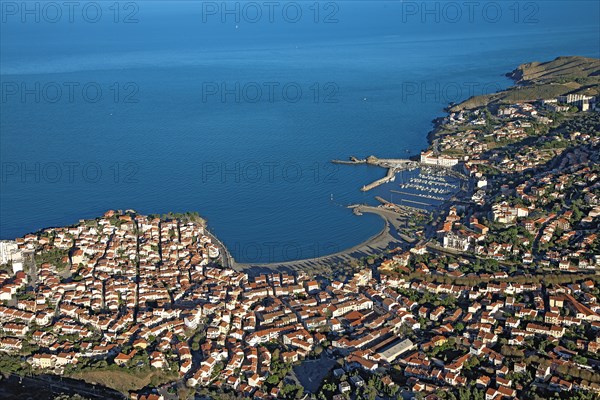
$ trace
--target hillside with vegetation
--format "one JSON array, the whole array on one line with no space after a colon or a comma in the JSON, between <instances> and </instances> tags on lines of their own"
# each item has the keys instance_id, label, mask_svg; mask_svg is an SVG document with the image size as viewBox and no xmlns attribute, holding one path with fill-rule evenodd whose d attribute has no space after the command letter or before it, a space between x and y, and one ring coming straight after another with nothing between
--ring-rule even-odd
<instances>
[{"instance_id":1,"label":"hillside with vegetation","mask_svg":"<svg viewBox=\"0 0 600 400\"><path fill-rule=\"evenodd\" d=\"M465 101L450 108L451 113L463 110L470 110L490 105L496 105L535 101L539 99L547 99L569 94L584 94L590 96L598 96L600 92L600 59L580 57L559 57L553 61L541 63L535 62L523 64L507 75L516 81L517 85L506 90L495 93L472 97Z\"/></svg>"},{"instance_id":2,"label":"hillside with vegetation","mask_svg":"<svg viewBox=\"0 0 600 400\"><path fill-rule=\"evenodd\" d=\"M600 78L600 59L580 57L561 57L549 62L535 62L522 64L509 75L519 84L544 83L550 83L562 80L578 80L583 82L587 81L597 83Z\"/></svg>"}]
</instances>

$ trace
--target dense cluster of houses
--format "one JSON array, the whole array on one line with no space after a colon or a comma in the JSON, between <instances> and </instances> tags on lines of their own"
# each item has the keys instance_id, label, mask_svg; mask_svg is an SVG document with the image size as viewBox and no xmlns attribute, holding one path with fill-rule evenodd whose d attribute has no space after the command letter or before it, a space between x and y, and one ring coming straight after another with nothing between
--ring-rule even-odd
<instances>
[{"instance_id":1,"label":"dense cluster of houses","mask_svg":"<svg viewBox=\"0 0 600 400\"><path fill-rule=\"evenodd\" d=\"M600 310L591 280L550 289L538 285L510 283L507 273L492 275L488 284L475 286L437 285L418 280L406 281L401 274L414 259L428 251L396 252L379 266L377 280L369 268L358 271L348 282L318 280L303 274L273 273L250 278L244 273L216 266L211 261L221 253L200 224L111 211L95 221L82 221L74 227L49 229L16 241L23 251L65 250L63 261L71 278L50 263L40 264L33 282L22 272L3 278L2 287L19 284L19 289L0 310L1 333L0 352L19 353L25 340L40 347L27 358L32 367L60 372L84 359L102 359L125 368L132 367L138 354L146 354L150 366L159 369L174 368L188 386L217 386L259 398L277 398L281 385L265 383L270 376L276 343L278 362L293 363L310 356L318 348L343 359L343 370L384 371L399 365L412 391L430 391L466 385L468 365L474 357L492 365L497 373L478 376L477 383L492 399L510 398L521 388L507 377L509 373L522 371L525 367L508 360L499 352L498 343L503 336L511 346L520 347L533 337L544 337L557 344L546 370L546 362L535 367L547 371L537 378L558 390L598 389L597 383L572 379L559 373L558 367L565 364L584 369L572 359L576 353L559 344L569 327L587 324L595 331L600 329ZM421 304L406 293L431 293L438 297L468 300L468 306ZM460 353L445 363L431 356L431 351L450 342ZM583 352L595 353L600 345L599 335L596 340L578 340L577 345ZM200 330L206 334L198 349L199 357L194 358L190 340ZM470 224L473 234L485 234L485 229L474 219ZM451 210L448 222L454 223L459 217ZM33 291L24 291L25 284L33 284ZM342 393L348 388L340 384Z\"/></svg>"},{"instance_id":2,"label":"dense cluster of houses","mask_svg":"<svg viewBox=\"0 0 600 400\"><path fill-rule=\"evenodd\" d=\"M521 172L514 164L527 146L521 146L509 163L505 162L506 154L477 159L476 152L470 151L470 159L464 163L465 171L478 181L472 200L479 210L472 207L459 207L461 212L457 216L457 207L451 209L437 231L438 242L443 248L463 254L468 253L495 260L519 259L524 266L539 267L552 267L565 271L594 270L599 264L600 256L590 251L598 233L592 229L597 225L600 214L598 154L591 146L598 146L598 137L579 132L555 134L551 130L548 135L569 144L545 154L544 162L560 154L552 168L541 168L532 172L527 179L496 187L490 184L489 177L482 170L482 166L491 166L500 171ZM498 108L496 122L505 128L508 124L524 124L539 116L543 109L539 103L521 103ZM498 240L497 233L479 221L490 221L505 227L516 226L522 227L529 235L518 233L518 241L506 242ZM469 122L469 118L481 117L481 113L476 110L450 114L445 123L456 127ZM442 136L440 140L454 150L459 147L462 135L474 133L463 130L451 135ZM520 164L523 169L534 168L542 163L530 164L535 158L526 157L528 164ZM546 152L539 143L529 146L536 152ZM573 201L579 202L573 210L567 204ZM543 254L534 257L539 248L544 248ZM554 206L558 202L563 202L561 209ZM499 151L496 155L504 154Z\"/></svg>"},{"instance_id":3,"label":"dense cluster of houses","mask_svg":"<svg viewBox=\"0 0 600 400\"><path fill-rule=\"evenodd\" d=\"M529 137L532 131L553 123L548 112L568 112L571 105L590 111L595 108L595 98L581 95L569 95L554 99L519 103L497 107L495 114L486 114L482 108L453 112L439 122L438 133L435 141L436 155L430 150L420 157L430 160L445 159L454 159L452 166L464 160L466 170L475 176L484 167L491 167L503 173L515 173L542 166L563 152L567 146L560 146L567 141L559 136L540 136L537 143L523 143L513 155L509 156L502 150L503 146L520 142ZM575 142L597 142L598 138L594 137L588 133L573 132L568 139L571 144ZM433 161L429 164L443 165Z\"/></svg>"}]
</instances>

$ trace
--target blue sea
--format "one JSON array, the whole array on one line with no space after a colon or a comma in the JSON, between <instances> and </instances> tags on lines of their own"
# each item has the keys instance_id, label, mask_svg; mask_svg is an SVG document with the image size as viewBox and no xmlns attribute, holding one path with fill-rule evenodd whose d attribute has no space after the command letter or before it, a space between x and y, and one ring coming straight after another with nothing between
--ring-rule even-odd
<instances>
[{"instance_id":1,"label":"blue sea","mask_svg":"<svg viewBox=\"0 0 600 400\"><path fill-rule=\"evenodd\" d=\"M210 229L230 248L238 262L282 261L324 255L356 245L380 231L384 223L374 215L355 216L344 206L356 202L375 204L374 193L362 193L359 188L386 174L376 167L331 165L330 160L353 156L408 157L427 147L426 135L449 103L512 85L506 74L523 62L551 60L562 55L600 56L600 10L598 1L484 1L472 3L404 1L259 2L145 1L123 2L75 2L72 10L58 2L1 2L0 41L0 152L2 168L0 199L0 239L12 239L45 227L77 223L79 219L97 217L109 209L133 209L145 214L196 211L208 220Z\"/></svg>"}]
</instances>

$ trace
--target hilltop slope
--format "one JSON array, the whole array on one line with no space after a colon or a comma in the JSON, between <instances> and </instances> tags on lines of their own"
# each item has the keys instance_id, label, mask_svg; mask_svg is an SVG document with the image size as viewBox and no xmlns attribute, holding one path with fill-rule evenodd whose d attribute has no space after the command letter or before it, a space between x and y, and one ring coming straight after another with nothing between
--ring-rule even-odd
<instances>
[{"instance_id":1,"label":"hilltop slope","mask_svg":"<svg viewBox=\"0 0 600 400\"><path fill-rule=\"evenodd\" d=\"M600 93L600 59L573 56L571 57L560 57L552 61L543 63L535 62L520 65L517 69L507 75L516 81L517 86L496 93L473 97L461 103L450 108L451 112L482 107L491 104L506 104L520 102L534 101L538 99L545 99L567 94L585 94L597 97Z\"/></svg>"},{"instance_id":2,"label":"hilltop slope","mask_svg":"<svg viewBox=\"0 0 600 400\"><path fill-rule=\"evenodd\" d=\"M574 57L560 57L552 61L543 63L537 62L522 64L509 75L512 78L519 84L547 83L565 80L571 81L576 80L581 81L581 78L587 78L600 77L600 59L580 57L576 56Z\"/></svg>"}]
</instances>

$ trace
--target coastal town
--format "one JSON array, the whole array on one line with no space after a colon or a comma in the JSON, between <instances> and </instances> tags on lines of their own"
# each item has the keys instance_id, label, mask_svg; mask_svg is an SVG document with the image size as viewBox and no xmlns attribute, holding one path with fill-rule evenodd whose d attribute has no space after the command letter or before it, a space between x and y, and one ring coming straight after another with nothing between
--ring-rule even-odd
<instances>
[{"instance_id":1,"label":"coastal town","mask_svg":"<svg viewBox=\"0 0 600 400\"><path fill-rule=\"evenodd\" d=\"M328 274L316 275L306 271L255 271L232 263L226 248L211 234L199 214L142 215L133 210L110 210L97 218L82 220L72 226L47 228L12 241L0 241L0 371L20 376L57 375L115 388L123 398L153 400L201 398L324 399L592 399L600 397L600 113L597 78L600 60L592 60L595 69L577 80L584 83L577 93L525 98L451 110L437 121L429 146L411 164L466 177L467 187L430 214L429 226L416 226L404 232L406 239L341 273L333 265ZM446 190L440 178L434 193ZM394 210L395 205L387 202L379 207ZM592 78L596 92L584 84ZM114 384L125 381L134 382L128 387Z\"/></svg>"}]
</instances>

